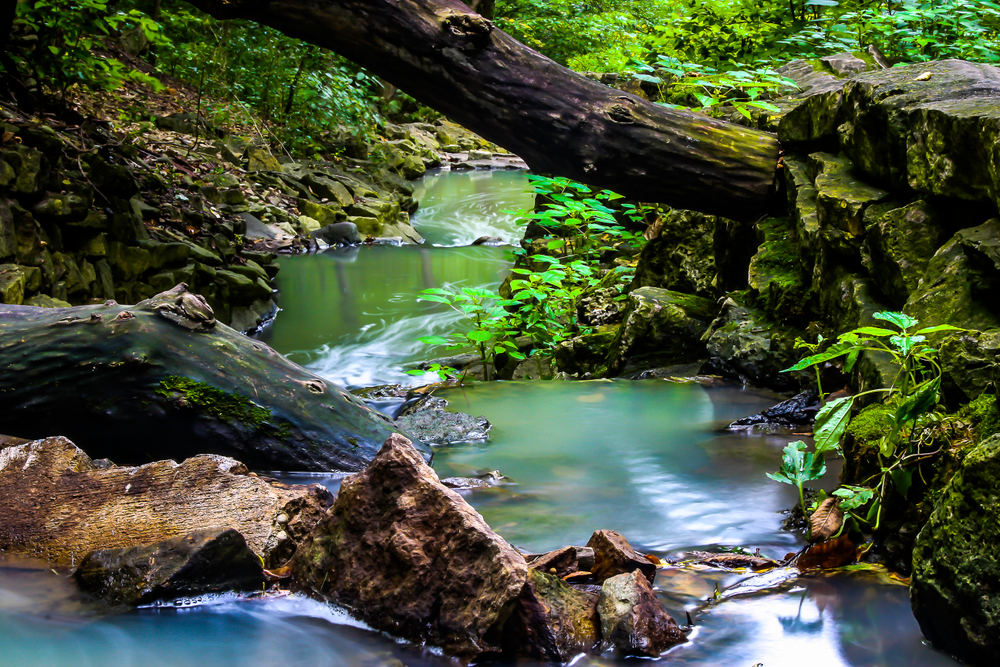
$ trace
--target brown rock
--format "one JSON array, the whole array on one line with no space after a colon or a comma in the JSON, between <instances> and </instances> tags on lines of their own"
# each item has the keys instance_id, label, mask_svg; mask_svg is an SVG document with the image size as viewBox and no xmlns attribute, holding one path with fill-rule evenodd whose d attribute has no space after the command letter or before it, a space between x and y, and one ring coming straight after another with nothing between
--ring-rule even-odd
<instances>
[{"instance_id":1,"label":"brown rock","mask_svg":"<svg viewBox=\"0 0 1000 667\"><path fill-rule=\"evenodd\" d=\"M615 650L630 656L656 657L672 646L686 641L685 635L662 606L644 577L634 571L627 574L621 574L607 579L602 586L598 606L604 650Z\"/></svg>"},{"instance_id":2,"label":"brown rock","mask_svg":"<svg viewBox=\"0 0 1000 667\"><path fill-rule=\"evenodd\" d=\"M348 606L374 627L405 638L441 646L449 653L467 658L498 649L500 630L529 577L525 560L487 525L480 515L457 493L445 487L406 437L393 433L365 471L344 480L334 505L290 563L297 584L319 596Z\"/></svg>"},{"instance_id":3,"label":"brown rock","mask_svg":"<svg viewBox=\"0 0 1000 667\"><path fill-rule=\"evenodd\" d=\"M249 548L243 536L235 530L218 528L199 531L146 546L123 549L107 549L90 552L73 575L81 591L93 597L98 597L113 605L141 605L156 601L228 591L260 591L265 581L260 559Z\"/></svg>"},{"instance_id":4,"label":"brown rock","mask_svg":"<svg viewBox=\"0 0 1000 667\"><path fill-rule=\"evenodd\" d=\"M320 485L290 486L249 476L245 465L232 459L214 455L195 456L179 464L168 460L137 467L99 466L65 437L55 437L0 449L0 551L42 559L58 565L70 565L93 550L146 545L208 528L230 527L242 533L252 551L264 558L267 567L277 566L293 553L297 545L332 502L332 496Z\"/></svg>"},{"instance_id":5,"label":"brown rock","mask_svg":"<svg viewBox=\"0 0 1000 667\"><path fill-rule=\"evenodd\" d=\"M567 575L581 570L577 555L577 549L571 545L563 548L540 555L529 563L529 568L535 570L554 575L561 578Z\"/></svg>"},{"instance_id":6,"label":"brown rock","mask_svg":"<svg viewBox=\"0 0 1000 667\"><path fill-rule=\"evenodd\" d=\"M598 594L575 589L556 576L530 569L528 578L513 613L504 626L503 647L505 656L513 654L559 663L566 663L579 653L592 651L600 641L599 629L600 625L597 612Z\"/></svg>"},{"instance_id":7,"label":"brown rock","mask_svg":"<svg viewBox=\"0 0 1000 667\"><path fill-rule=\"evenodd\" d=\"M594 550L594 565L592 571L599 581L621 574L639 569L651 584L655 577L657 566L642 555L636 552L622 535L613 530L598 530L593 535L586 545Z\"/></svg>"}]
</instances>

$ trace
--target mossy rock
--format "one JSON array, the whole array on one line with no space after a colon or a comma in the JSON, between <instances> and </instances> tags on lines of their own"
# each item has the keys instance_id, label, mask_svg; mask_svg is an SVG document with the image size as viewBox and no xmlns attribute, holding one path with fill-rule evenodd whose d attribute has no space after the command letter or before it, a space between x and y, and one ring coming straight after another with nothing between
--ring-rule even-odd
<instances>
[{"instance_id":1,"label":"mossy rock","mask_svg":"<svg viewBox=\"0 0 1000 667\"><path fill-rule=\"evenodd\" d=\"M616 373L695 360L705 356L705 345L702 338L718 310L714 300L652 287L642 287L629 294L624 320L612 345L608 360L609 373Z\"/></svg>"},{"instance_id":2,"label":"mossy rock","mask_svg":"<svg viewBox=\"0 0 1000 667\"><path fill-rule=\"evenodd\" d=\"M901 308L913 291L917 288L930 260L945 240L939 214L925 201L918 200L904 206L889 204L879 204L868 209L865 214L865 239L862 246L862 262L889 304L895 308Z\"/></svg>"},{"instance_id":3,"label":"mossy rock","mask_svg":"<svg viewBox=\"0 0 1000 667\"><path fill-rule=\"evenodd\" d=\"M817 250L819 234L819 217L817 205L817 195L813 180L808 171L808 163L804 160L786 156L783 160L789 213L794 223L797 254L803 263L805 270L811 270Z\"/></svg>"},{"instance_id":4,"label":"mossy rock","mask_svg":"<svg viewBox=\"0 0 1000 667\"><path fill-rule=\"evenodd\" d=\"M816 175L814 179L818 217L820 227L831 227L857 237L864 233L863 214L867 207L888 197L888 192L863 182L851 163L846 157L825 153L814 153L809 156L810 168Z\"/></svg>"},{"instance_id":5,"label":"mossy rock","mask_svg":"<svg viewBox=\"0 0 1000 667\"><path fill-rule=\"evenodd\" d=\"M1000 482L1000 435L995 435L969 452L939 498L929 519L917 537L913 552L913 567L910 593L913 612L924 634L938 648L956 656L967 664L985 667L994 665L1000 652Z\"/></svg>"},{"instance_id":6,"label":"mossy rock","mask_svg":"<svg viewBox=\"0 0 1000 667\"><path fill-rule=\"evenodd\" d=\"M716 217L692 211L674 210L662 217L659 234L642 249L631 288L654 287L706 297L716 297L721 293L716 281L717 274L714 239L717 222Z\"/></svg>"},{"instance_id":7,"label":"mossy rock","mask_svg":"<svg viewBox=\"0 0 1000 667\"><path fill-rule=\"evenodd\" d=\"M801 331L770 319L763 311L745 306L730 296L723 305L722 312L705 335L706 351L710 359L706 371L745 380L754 384L784 391L799 388L801 378L808 377L802 373L792 374L781 372L797 362L801 357L800 351L794 348L795 339L804 335Z\"/></svg>"},{"instance_id":8,"label":"mossy rock","mask_svg":"<svg viewBox=\"0 0 1000 667\"><path fill-rule=\"evenodd\" d=\"M905 311L920 321L922 325L950 324L966 328L983 330L1000 328L1000 308L997 304L997 295L1000 291L1000 218L994 218L979 226L959 231L935 253L928 263L923 278L906 303Z\"/></svg>"},{"instance_id":9,"label":"mossy rock","mask_svg":"<svg viewBox=\"0 0 1000 667\"><path fill-rule=\"evenodd\" d=\"M15 264L0 264L0 303L18 305L23 303L25 292L26 277L22 268Z\"/></svg>"},{"instance_id":10,"label":"mossy rock","mask_svg":"<svg viewBox=\"0 0 1000 667\"><path fill-rule=\"evenodd\" d=\"M787 218L769 218L758 223L758 228L765 239L751 260L748 280L749 286L759 294L759 301L769 317L784 320L796 320L806 314L809 302L806 296L809 289L809 276L805 274L797 253L794 227Z\"/></svg>"},{"instance_id":11,"label":"mossy rock","mask_svg":"<svg viewBox=\"0 0 1000 667\"><path fill-rule=\"evenodd\" d=\"M969 331L951 335L940 344L939 359L943 371L942 382L942 389L949 403L955 405L965 403L976 399L992 387L996 388L1000 382L1000 328L984 331Z\"/></svg>"}]
</instances>

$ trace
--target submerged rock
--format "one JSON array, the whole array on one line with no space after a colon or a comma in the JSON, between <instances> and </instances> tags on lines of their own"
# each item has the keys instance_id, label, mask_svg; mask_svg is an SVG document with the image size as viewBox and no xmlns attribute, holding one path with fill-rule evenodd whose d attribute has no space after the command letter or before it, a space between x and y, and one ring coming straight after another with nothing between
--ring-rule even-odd
<instances>
[{"instance_id":1,"label":"submerged rock","mask_svg":"<svg viewBox=\"0 0 1000 667\"><path fill-rule=\"evenodd\" d=\"M598 605L603 647L607 650L614 650L628 656L657 657L670 647L687 641L684 634L673 619L663 608L646 578L638 570L608 578L602 585Z\"/></svg>"},{"instance_id":2,"label":"submerged rock","mask_svg":"<svg viewBox=\"0 0 1000 667\"><path fill-rule=\"evenodd\" d=\"M106 549L92 552L85 557L73 575L81 591L89 596L98 598L112 605L142 605L184 597L232 591L238 592L261 591L265 581L260 559L248 546L242 535L233 529L210 528L148 545L122 549Z\"/></svg>"},{"instance_id":3,"label":"submerged rock","mask_svg":"<svg viewBox=\"0 0 1000 667\"><path fill-rule=\"evenodd\" d=\"M913 612L923 632L937 648L949 652L968 664L984 667L995 665L1000 651L1000 481L1000 433L979 445L969 453L936 502L930 518L918 535L913 552L913 568L910 592Z\"/></svg>"},{"instance_id":4,"label":"submerged rock","mask_svg":"<svg viewBox=\"0 0 1000 667\"><path fill-rule=\"evenodd\" d=\"M764 410L757 414L738 419L730 424L728 428L748 428L765 425L796 428L801 427L811 427L814 421L816 412L821 408L816 392L812 390L807 390L770 408Z\"/></svg>"},{"instance_id":5,"label":"submerged rock","mask_svg":"<svg viewBox=\"0 0 1000 667\"><path fill-rule=\"evenodd\" d=\"M297 583L317 596L348 606L374 627L411 640L439 645L451 654L471 658L483 652L499 650L500 630L527 582L528 569L523 557L491 530L479 514L455 492L445 487L406 438L395 434L389 438L366 470L344 481L334 505L290 563Z\"/></svg>"},{"instance_id":6,"label":"submerged rock","mask_svg":"<svg viewBox=\"0 0 1000 667\"><path fill-rule=\"evenodd\" d=\"M241 532L250 548L263 559L268 567L277 567L287 560L334 499L321 485L299 486L266 481L249 473L242 463L225 457L203 454L180 463L161 461L138 467L101 466L66 438L55 437L0 449L0 497L6 499L0 507L0 551L42 559L57 565L70 565L93 550L135 547L218 526L227 526Z\"/></svg>"},{"instance_id":7,"label":"submerged rock","mask_svg":"<svg viewBox=\"0 0 1000 667\"><path fill-rule=\"evenodd\" d=\"M487 441L492 424L483 416L475 417L469 414L449 412L445 410L448 404L447 400L431 396L417 403L416 409L411 409L396 419L395 423L399 429L429 444L444 445L460 442Z\"/></svg>"}]
</instances>

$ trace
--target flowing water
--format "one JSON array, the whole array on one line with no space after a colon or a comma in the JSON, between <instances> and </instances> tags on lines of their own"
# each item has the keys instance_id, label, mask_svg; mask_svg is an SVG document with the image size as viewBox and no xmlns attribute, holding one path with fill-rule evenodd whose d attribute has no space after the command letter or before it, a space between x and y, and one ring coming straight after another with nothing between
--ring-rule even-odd
<instances>
[{"instance_id":1,"label":"flowing water","mask_svg":"<svg viewBox=\"0 0 1000 667\"><path fill-rule=\"evenodd\" d=\"M730 433L721 425L774 403L776 396L735 386L707 386L651 381L491 383L447 391L453 409L486 415L494 425L490 442L437 448L434 464L440 476L474 476L498 469L505 477L496 488L467 492L466 497L501 535L524 550L539 551L586 542L593 529L610 528L623 533L638 548L665 558L682 557L687 550L743 547L777 559L802 546L800 537L781 530L782 510L797 501L794 489L768 481L763 473L776 469L786 437ZM435 304L419 303L412 296L425 287L448 285L496 286L509 266L501 248L461 247L482 235L516 238L515 216L502 212L531 205L523 173L469 172L431 176L421 183L422 207L414 222L429 244L419 248L371 247L283 259L279 280L281 313L265 337L272 346L332 381L351 386L415 380L402 369L429 354L416 337L453 331L458 322ZM442 667L449 663L428 650L408 646L365 628L330 606L297 597L257 600L222 597L205 604L107 614L79 603L65 574L30 563L0 560L0 665L105 667L319 665ZM907 589L877 570L789 578L778 570L765 581L743 574L676 567L660 570L656 583L664 603L680 623L691 613L695 626L690 642L669 652L664 663L706 666L933 666L958 664L926 646L909 611ZM335 489L343 476L287 475L287 481L320 481ZM619 665L612 657L580 659L579 665Z\"/></svg>"}]
</instances>

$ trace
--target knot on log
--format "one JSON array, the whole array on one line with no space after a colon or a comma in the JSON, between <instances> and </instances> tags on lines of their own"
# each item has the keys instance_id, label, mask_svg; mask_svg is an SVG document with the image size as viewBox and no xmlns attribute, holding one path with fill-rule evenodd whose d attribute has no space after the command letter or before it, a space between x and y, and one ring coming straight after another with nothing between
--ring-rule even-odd
<instances>
[{"instance_id":1,"label":"knot on log","mask_svg":"<svg viewBox=\"0 0 1000 667\"><path fill-rule=\"evenodd\" d=\"M443 27L454 35L468 38L477 46L487 42L495 26L492 22L477 14L465 13L452 10L448 10L443 14L441 22Z\"/></svg>"},{"instance_id":2,"label":"knot on log","mask_svg":"<svg viewBox=\"0 0 1000 667\"><path fill-rule=\"evenodd\" d=\"M161 293L139 303L137 307L156 312L163 317L188 329L206 331L212 329L216 323L213 310L207 303L203 296L189 292L185 283L181 283L170 290Z\"/></svg>"},{"instance_id":3,"label":"knot on log","mask_svg":"<svg viewBox=\"0 0 1000 667\"><path fill-rule=\"evenodd\" d=\"M615 104L608 109L607 114L612 121L622 124L635 124L635 119L630 109L623 105L619 104Z\"/></svg>"}]
</instances>

